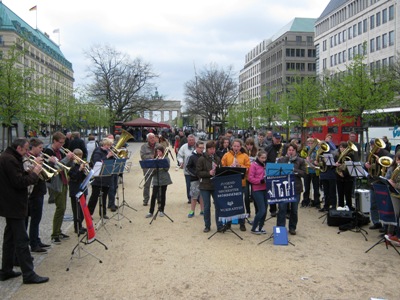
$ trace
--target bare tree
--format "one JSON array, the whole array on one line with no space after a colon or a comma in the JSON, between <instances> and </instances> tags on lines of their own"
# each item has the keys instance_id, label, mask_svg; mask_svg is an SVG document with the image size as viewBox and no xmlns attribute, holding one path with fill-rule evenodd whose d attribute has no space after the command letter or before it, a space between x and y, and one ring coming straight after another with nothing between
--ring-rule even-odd
<instances>
[{"instance_id":1,"label":"bare tree","mask_svg":"<svg viewBox=\"0 0 400 300\"><path fill-rule=\"evenodd\" d=\"M232 67L228 67L225 71L224 67L220 69L216 64L211 64L202 70L201 70L199 74L195 74L195 78L185 83L185 93L187 110L189 114L196 114L201 116L208 120L210 127L213 121L221 122L222 126L224 125L230 107L236 103L238 92L238 85L234 77Z\"/></svg>"},{"instance_id":2,"label":"bare tree","mask_svg":"<svg viewBox=\"0 0 400 300\"><path fill-rule=\"evenodd\" d=\"M118 120L121 121L127 121L130 117L138 112L151 109L154 101L151 96L151 92L155 90L152 80L159 76L153 72L151 64L144 62L139 58L132 60L129 55L118 51L112 47L107 45L96 45L84 54L90 59L91 64L88 70L89 76L93 81L87 85L88 94L109 109L111 122Z\"/></svg>"}]
</instances>

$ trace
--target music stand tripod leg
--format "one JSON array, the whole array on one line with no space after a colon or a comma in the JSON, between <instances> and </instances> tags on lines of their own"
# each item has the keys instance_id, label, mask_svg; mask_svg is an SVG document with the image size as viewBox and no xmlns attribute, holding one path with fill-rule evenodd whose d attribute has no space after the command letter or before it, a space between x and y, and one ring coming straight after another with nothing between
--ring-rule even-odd
<instances>
[{"instance_id":1,"label":"music stand tripod leg","mask_svg":"<svg viewBox=\"0 0 400 300\"><path fill-rule=\"evenodd\" d=\"M80 259L84 257L89 255L95 258L100 262L98 263L102 263L102 260L98 257L92 253L87 250L83 248L81 244L83 244L87 245L88 244L82 241L85 239L87 239L87 233L81 238L83 239L79 239L79 232L78 235L78 242L73 249L71 253L71 256L67 266L66 271L69 271L73 258L76 256L77 259ZM85 256L81 256L81 251L85 252L86 254ZM107 249L106 245L98 241L100 243Z\"/></svg>"},{"instance_id":2,"label":"music stand tripod leg","mask_svg":"<svg viewBox=\"0 0 400 300\"><path fill-rule=\"evenodd\" d=\"M273 238L273 233L270 235L271 236L266 239L258 243L258 245L259 245Z\"/></svg>"}]
</instances>

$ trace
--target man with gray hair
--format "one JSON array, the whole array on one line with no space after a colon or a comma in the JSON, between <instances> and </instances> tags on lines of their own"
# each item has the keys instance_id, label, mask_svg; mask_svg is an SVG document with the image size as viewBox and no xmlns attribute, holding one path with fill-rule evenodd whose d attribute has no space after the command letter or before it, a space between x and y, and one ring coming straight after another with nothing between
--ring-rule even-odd
<instances>
[{"instance_id":1,"label":"man with gray hair","mask_svg":"<svg viewBox=\"0 0 400 300\"><path fill-rule=\"evenodd\" d=\"M187 143L183 144L180 148L178 152L177 159L179 163L180 168L184 170L185 179L186 185L187 203L191 204L190 186L191 176L190 174L185 167L187 164L189 158L192 154L192 153L195 149L195 144L196 142L195 137L193 134L189 134L187 138Z\"/></svg>"},{"instance_id":2,"label":"man with gray hair","mask_svg":"<svg viewBox=\"0 0 400 300\"><path fill-rule=\"evenodd\" d=\"M155 153L155 148L157 144L156 143L156 138L154 134L155 133L148 133L146 137L147 141L146 143L141 146L140 153L141 160L154 159ZM150 192L151 180L152 179L148 178L151 171L148 169L143 169L143 173L145 182L143 188L143 206L147 206L150 198Z\"/></svg>"}]
</instances>

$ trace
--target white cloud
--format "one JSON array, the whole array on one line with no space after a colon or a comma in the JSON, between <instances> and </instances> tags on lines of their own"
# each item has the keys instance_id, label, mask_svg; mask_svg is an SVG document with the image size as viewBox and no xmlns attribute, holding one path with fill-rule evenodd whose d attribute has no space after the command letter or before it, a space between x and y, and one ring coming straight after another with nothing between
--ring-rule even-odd
<instances>
[{"instance_id":1,"label":"white cloud","mask_svg":"<svg viewBox=\"0 0 400 300\"><path fill-rule=\"evenodd\" d=\"M72 0L68 1L46 0L32 0L20 1L2 0L6 5L34 28L36 21L36 12L29 12L29 8L37 5L38 27L41 31L49 33L54 42L58 42L58 34L53 34L54 29L60 28L61 49L65 56L73 65L77 85L83 82L88 62L82 53L94 44L107 43L128 54L133 58L140 57L145 61L151 63L156 73L160 74L157 84L159 92L171 99L183 100L183 84L194 76L194 64L199 69L212 62L222 67L233 65L237 73L243 67L245 55L261 41L270 37L295 17L318 17L330 0L306 0L302 1L286 0L276 1L254 0L204 0L200 1L186 0L107 1L103 0Z\"/></svg>"}]
</instances>

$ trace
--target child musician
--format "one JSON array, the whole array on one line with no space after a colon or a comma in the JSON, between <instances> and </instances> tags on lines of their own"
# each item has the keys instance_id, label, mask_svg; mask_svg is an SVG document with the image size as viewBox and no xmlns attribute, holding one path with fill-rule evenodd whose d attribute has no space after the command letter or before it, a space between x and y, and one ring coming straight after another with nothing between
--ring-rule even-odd
<instances>
[{"instance_id":1,"label":"child musician","mask_svg":"<svg viewBox=\"0 0 400 300\"><path fill-rule=\"evenodd\" d=\"M155 203L160 190L161 194L159 208L159 216L162 217L164 216L164 211L166 200L166 193L168 185L173 184L169 172L170 162L168 156L163 157L166 150L162 145L157 145L155 148L155 153L156 159L166 159L168 162L168 167L166 168L154 169L152 183L153 187L150 207L149 212L146 216L146 218L151 218L153 215L155 207Z\"/></svg>"},{"instance_id":2,"label":"child musician","mask_svg":"<svg viewBox=\"0 0 400 300\"><path fill-rule=\"evenodd\" d=\"M80 205L77 200L76 195L80 190L80 186L84 180L86 176L84 172L85 168L85 164L79 164L79 162L74 161L74 163L70 170L68 174L69 178L69 194L71 201L71 206L73 214L74 231L80 235L86 233L86 228L82 228L83 214ZM83 153L79 148L73 150L73 153L78 157L82 159ZM86 189L84 192L85 196L88 194Z\"/></svg>"}]
</instances>

